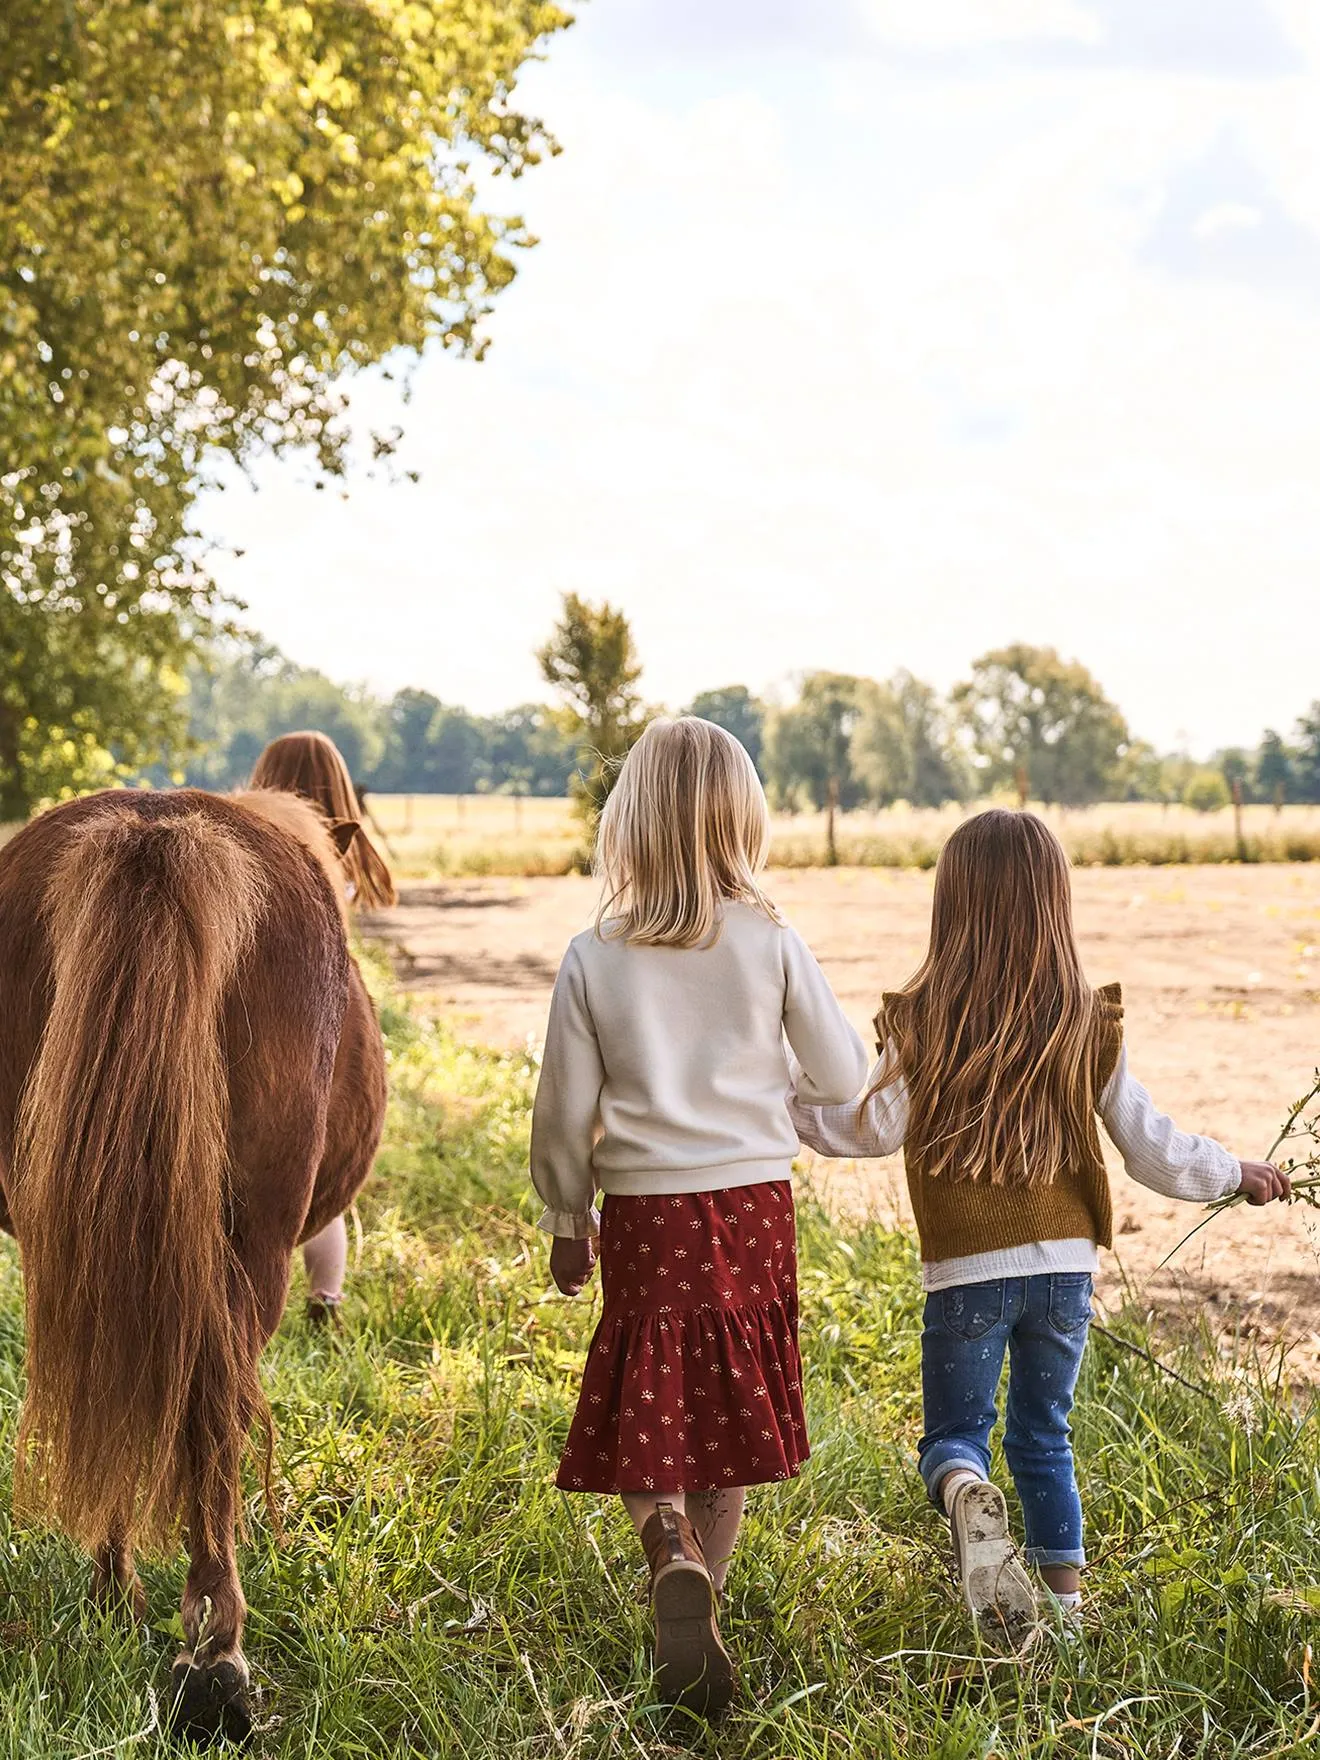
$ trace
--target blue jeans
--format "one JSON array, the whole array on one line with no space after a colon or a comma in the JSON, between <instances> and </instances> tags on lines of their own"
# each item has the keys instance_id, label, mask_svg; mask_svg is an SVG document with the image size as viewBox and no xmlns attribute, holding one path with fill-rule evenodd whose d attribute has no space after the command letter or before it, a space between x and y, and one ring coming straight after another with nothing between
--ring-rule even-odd
<instances>
[{"instance_id":1,"label":"blue jeans","mask_svg":"<svg viewBox=\"0 0 1320 1760\"><path fill-rule=\"evenodd\" d=\"M1092 1278L1086 1273L1055 1273L961 1285L930 1293L925 1306L922 1359L925 1434L919 1445L919 1467L930 1497L938 1504L939 1482L954 1468L968 1468L988 1477L990 1436L997 1418L996 1397L1007 1350L1009 1371L1004 1451L1023 1510L1028 1562L1038 1566L1081 1566L1084 1562L1081 1506L1074 1471L1069 1418L1091 1317Z\"/></svg>"}]
</instances>

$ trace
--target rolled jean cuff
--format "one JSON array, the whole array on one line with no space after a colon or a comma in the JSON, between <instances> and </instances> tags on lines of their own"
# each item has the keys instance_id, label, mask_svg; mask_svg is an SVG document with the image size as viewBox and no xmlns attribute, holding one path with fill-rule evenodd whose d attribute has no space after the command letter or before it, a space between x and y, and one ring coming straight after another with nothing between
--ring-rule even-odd
<instances>
[{"instance_id":1,"label":"rolled jean cuff","mask_svg":"<svg viewBox=\"0 0 1320 1760\"><path fill-rule=\"evenodd\" d=\"M972 1472L979 1478L988 1478L988 1461L975 1455L964 1445L960 1445L962 1452L947 1444L937 1444L919 1461L919 1469L931 1502L940 1507L939 1487L946 1476L956 1470Z\"/></svg>"},{"instance_id":2,"label":"rolled jean cuff","mask_svg":"<svg viewBox=\"0 0 1320 1760\"><path fill-rule=\"evenodd\" d=\"M1028 1546L1025 1550L1026 1563L1035 1568L1082 1568L1088 1563L1083 1549L1070 1550Z\"/></svg>"}]
</instances>

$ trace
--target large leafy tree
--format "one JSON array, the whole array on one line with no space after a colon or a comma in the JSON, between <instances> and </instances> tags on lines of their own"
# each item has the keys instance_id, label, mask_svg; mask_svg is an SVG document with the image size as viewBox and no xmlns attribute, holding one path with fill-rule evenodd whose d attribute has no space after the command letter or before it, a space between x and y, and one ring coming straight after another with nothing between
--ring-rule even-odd
<instances>
[{"instance_id":1,"label":"large leafy tree","mask_svg":"<svg viewBox=\"0 0 1320 1760\"><path fill-rule=\"evenodd\" d=\"M1014 786L1024 776L1031 795L1049 804L1080 805L1103 798L1114 785L1129 738L1125 720L1087 669L1075 661L1064 661L1054 649L1016 644L984 654L972 667L972 678L954 690L953 698L973 742L984 781L991 787Z\"/></svg>"},{"instance_id":2,"label":"large leafy tree","mask_svg":"<svg viewBox=\"0 0 1320 1760\"><path fill-rule=\"evenodd\" d=\"M879 688L873 680L820 670L802 677L798 702L777 711L768 722L763 762L775 804L791 808L806 803L819 810L832 801L845 809L859 805L865 793L852 768L853 737L865 714L874 708Z\"/></svg>"},{"instance_id":3,"label":"large leafy tree","mask_svg":"<svg viewBox=\"0 0 1320 1760\"><path fill-rule=\"evenodd\" d=\"M723 728L740 741L759 769L764 737L765 705L744 685L733 685L700 693L690 703L687 713L703 718Z\"/></svg>"},{"instance_id":4,"label":"large leafy tree","mask_svg":"<svg viewBox=\"0 0 1320 1760\"><path fill-rule=\"evenodd\" d=\"M937 807L950 800L966 799L969 783L964 762L954 746L943 704L934 689L905 670L884 685L878 686L865 702L852 737L850 754L852 773L869 804L886 805L901 799L918 806Z\"/></svg>"},{"instance_id":5,"label":"large leafy tree","mask_svg":"<svg viewBox=\"0 0 1320 1760\"><path fill-rule=\"evenodd\" d=\"M345 375L430 340L480 355L491 299L514 275L512 252L531 241L519 218L493 215L477 197L477 174L519 174L551 145L542 125L511 102L518 69L569 16L537 0L6 0L0 59L0 557L0 818L22 814L34 799L149 760L181 727L176 686L184 661L224 618L188 515L210 459L305 447L326 474L343 467Z\"/></svg>"},{"instance_id":6,"label":"large leafy tree","mask_svg":"<svg viewBox=\"0 0 1320 1760\"><path fill-rule=\"evenodd\" d=\"M623 760L645 725L645 713L637 687L642 673L626 614L607 602L595 606L571 592L564 596L562 614L548 642L536 653L543 676L561 695L560 726L577 748L579 765L571 786L584 820L592 832Z\"/></svg>"}]
</instances>

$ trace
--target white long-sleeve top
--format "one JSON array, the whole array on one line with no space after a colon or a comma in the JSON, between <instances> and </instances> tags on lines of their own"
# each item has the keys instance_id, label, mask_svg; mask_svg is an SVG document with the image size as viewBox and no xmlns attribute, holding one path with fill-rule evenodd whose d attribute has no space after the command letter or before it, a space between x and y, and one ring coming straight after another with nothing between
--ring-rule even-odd
<instances>
[{"instance_id":1,"label":"white long-sleeve top","mask_svg":"<svg viewBox=\"0 0 1320 1760\"><path fill-rule=\"evenodd\" d=\"M1168 1198L1211 1203L1239 1188L1241 1163L1216 1140L1182 1131L1156 1107L1148 1091L1130 1075L1125 1045L1096 1108L1106 1131L1122 1157L1126 1173L1137 1182ZM857 1099L845 1105L821 1105L798 1093L789 1104L801 1142L823 1156L854 1158L886 1157L903 1147L908 1121L908 1089L902 1073L895 1073L860 1110ZM923 1287L938 1290L962 1284L1049 1272L1095 1271L1099 1259L1094 1241L1074 1239L1038 1242L958 1258L923 1262ZM897 1058L888 1054L874 1066L866 1086L876 1083L883 1070L897 1071Z\"/></svg>"},{"instance_id":2,"label":"white long-sleeve top","mask_svg":"<svg viewBox=\"0 0 1320 1760\"><path fill-rule=\"evenodd\" d=\"M687 949L634 945L591 929L573 938L554 987L532 1122L532 1181L546 1208L540 1224L550 1233L581 1238L596 1230L595 1194L670 1194L721 1189L789 1177L799 1135L789 1114L790 1076L786 1040L800 1066L796 1091L804 1102L838 1103L860 1092L867 1056L811 952L794 929L746 903L729 902L711 944Z\"/></svg>"}]
</instances>

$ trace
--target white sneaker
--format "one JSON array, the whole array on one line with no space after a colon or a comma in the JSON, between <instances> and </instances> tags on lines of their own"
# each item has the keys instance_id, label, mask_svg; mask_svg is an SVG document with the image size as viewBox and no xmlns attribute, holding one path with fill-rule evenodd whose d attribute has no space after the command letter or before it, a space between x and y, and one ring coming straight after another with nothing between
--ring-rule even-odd
<instances>
[{"instance_id":1,"label":"white sneaker","mask_svg":"<svg viewBox=\"0 0 1320 1760\"><path fill-rule=\"evenodd\" d=\"M966 1604L981 1626L1019 1652L1027 1649L1038 1629L1038 1608L1034 1588L1010 1531L1007 1508L1002 1492L987 1480L969 1480L954 1489L949 1517L957 1572Z\"/></svg>"}]
</instances>

